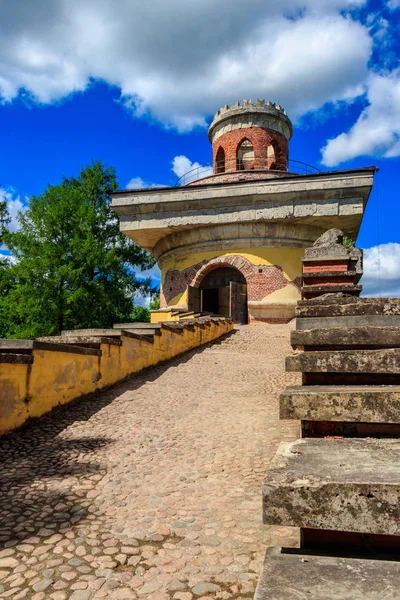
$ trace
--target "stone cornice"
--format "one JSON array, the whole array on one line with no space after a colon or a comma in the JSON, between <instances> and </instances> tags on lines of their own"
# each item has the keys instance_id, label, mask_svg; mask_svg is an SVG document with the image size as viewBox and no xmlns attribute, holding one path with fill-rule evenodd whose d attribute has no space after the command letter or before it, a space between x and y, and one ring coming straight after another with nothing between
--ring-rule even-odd
<instances>
[{"instance_id":1,"label":"stone cornice","mask_svg":"<svg viewBox=\"0 0 400 600\"><path fill-rule=\"evenodd\" d=\"M368 197L372 187L375 168L341 171L321 174L235 183L123 192L112 194L112 207L120 215L120 230L150 252L160 240L176 232L225 224L256 223L283 223L309 226L324 230L334 227L340 228L348 235L356 237Z\"/></svg>"}]
</instances>

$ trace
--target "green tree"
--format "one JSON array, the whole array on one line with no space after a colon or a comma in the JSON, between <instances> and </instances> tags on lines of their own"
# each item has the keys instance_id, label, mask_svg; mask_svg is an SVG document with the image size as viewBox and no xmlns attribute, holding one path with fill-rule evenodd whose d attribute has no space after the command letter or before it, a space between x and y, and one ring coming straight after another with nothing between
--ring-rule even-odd
<instances>
[{"instance_id":1,"label":"green tree","mask_svg":"<svg viewBox=\"0 0 400 600\"><path fill-rule=\"evenodd\" d=\"M150 303L150 310L159 310L160 308L160 294L156 294L158 295L155 295Z\"/></svg>"},{"instance_id":2,"label":"green tree","mask_svg":"<svg viewBox=\"0 0 400 600\"><path fill-rule=\"evenodd\" d=\"M137 305L135 305L132 312L131 317L131 321L134 322L150 322L150 314L149 310L145 307Z\"/></svg>"},{"instance_id":3,"label":"green tree","mask_svg":"<svg viewBox=\"0 0 400 600\"><path fill-rule=\"evenodd\" d=\"M6 268L8 284L2 283L5 292L0 299L0 315L5 323L6 337L31 338L43 335L55 335L66 329L97 327L110 327L113 323L129 320L132 312L134 295L139 294L155 294L150 278L139 280L135 278L134 270L152 268L155 259L119 232L119 220L110 207L108 192L117 189L115 170L111 167L106 167L100 162L94 162L80 172L79 178L63 178L61 184L48 187L42 195L31 198L27 210L19 215L19 229L16 233L4 232L4 241L14 257L15 263Z\"/></svg>"}]
</instances>

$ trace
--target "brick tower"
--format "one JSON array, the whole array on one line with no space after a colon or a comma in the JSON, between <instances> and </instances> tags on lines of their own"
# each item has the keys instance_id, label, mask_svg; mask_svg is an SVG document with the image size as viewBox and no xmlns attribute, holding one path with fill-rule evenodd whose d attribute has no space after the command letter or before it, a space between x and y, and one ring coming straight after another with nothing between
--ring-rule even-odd
<instances>
[{"instance_id":1,"label":"brick tower","mask_svg":"<svg viewBox=\"0 0 400 600\"><path fill-rule=\"evenodd\" d=\"M258 100L254 104L246 100L242 106L238 103L229 106L225 106L216 113L209 129L209 139L212 144L213 156L213 175L227 173L238 173L237 180L242 176L244 172L253 171L251 178L264 178L267 171L271 173L271 177L288 170L289 141L292 135L292 125L285 110L279 106L262 100ZM222 178L229 180L236 180L232 175L228 178Z\"/></svg>"},{"instance_id":2,"label":"brick tower","mask_svg":"<svg viewBox=\"0 0 400 600\"><path fill-rule=\"evenodd\" d=\"M174 187L119 191L112 194L112 206L119 215L121 231L154 254L162 272L161 310L152 314L153 322L175 319L178 312L210 312L230 317L241 323L283 323L293 318L297 301L301 298L302 259L305 250L328 229L339 228L348 236L356 237L372 186L375 167L354 170L323 173L297 161L289 161L289 142L292 136L292 124L283 107L262 100L236 102L217 111L209 128L209 138L212 145L212 167L200 167L183 176Z\"/></svg>"}]
</instances>

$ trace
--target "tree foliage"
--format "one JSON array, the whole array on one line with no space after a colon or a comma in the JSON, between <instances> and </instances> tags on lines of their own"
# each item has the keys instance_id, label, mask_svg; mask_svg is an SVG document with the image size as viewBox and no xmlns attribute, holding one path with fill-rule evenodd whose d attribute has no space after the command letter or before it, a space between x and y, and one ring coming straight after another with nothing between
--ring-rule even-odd
<instances>
[{"instance_id":1,"label":"tree foliage","mask_svg":"<svg viewBox=\"0 0 400 600\"><path fill-rule=\"evenodd\" d=\"M160 308L160 294L156 294L158 295L154 296L150 303L150 310L159 310Z\"/></svg>"},{"instance_id":2,"label":"tree foliage","mask_svg":"<svg viewBox=\"0 0 400 600\"><path fill-rule=\"evenodd\" d=\"M111 167L106 167L100 162L94 162L81 171L78 178L63 178L61 184L48 187L42 195L31 198L27 210L19 215L19 229L14 234L6 231L7 213L3 214L3 240L13 256L13 264L9 263L0 269L0 335L8 337L31 338L46 335L57 335L64 329L89 328L107 328L115 323L129 320L132 315L134 296L138 294L154 294L150 279L137 279L134 271L138 268L144 270L152 267L155 259L120 232L118 219L110 206L108 192L117 189L115 170Z\"/></svg>"},{"instance_id":3,"label":"tree foliage","mask_svg":"<svg viewBox=\"0 0 400 600\"><path fill-rule=\"evenodd\" d=\"M133 309L130 320L133 322L150 322L150 312L147 308L142 306L137 305L133 307Z\"/></svg>"}]
</instances>

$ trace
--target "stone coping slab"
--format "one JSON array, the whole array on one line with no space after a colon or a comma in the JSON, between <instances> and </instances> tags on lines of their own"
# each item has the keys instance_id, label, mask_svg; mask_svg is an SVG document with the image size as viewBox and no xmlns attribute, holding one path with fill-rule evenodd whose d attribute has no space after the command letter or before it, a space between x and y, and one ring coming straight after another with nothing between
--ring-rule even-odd
<instances>
[{"instance_id":1,"label":"stone coping slab","mask_svg":"<svg viewBox=\"0 0 400 600\"><path fill-rule=\"evenodd\" d=\"M400 587L400 567L397 561L360 558L351 558L312 554L300 550L285 552L278 548L269 548L266 553L263 569L253 600L398 600Z\"/></svg>"},{"instance_id":2,"label":"stone coping slab","mask_svg":"<svg viewBox=\"0 0 400 600\"><path fill-rule=\"evenodd\" d=\"M263 521L270 525L276 525L390 535L400 535L400 439L327 439L306 438L291 442L281 443L263 484Z\"/></svg>"},{"instance_id":3,"label":"stone coping slab","mask_svg":"<svg viewBox=\"0 0 400 600\"><path fill-rule=\"evenodd\" d=\"M400 327L366 327L355 327L349 328L345 327L339 328L317 328L302 330L295 330L291 331L291 345L295 347L302 346L355 346L396 347L400 346Z\"/></svg>"},{"instance_id":4,"label":"stone coping slab","mask_svg":"<svg viewBox=\"0 0 400 600\"><path fill-rule=\"evenodd\" d=\"M98 338L119 338L122 336L148 341L152 343L154 338L154 334L147 331L142 333L141 331L135 332L130 330L116 329L84 329L80 330L67 330L62 332L62 336L66 341L67 344L70 337L74 339L91 337ZM157 330L157 336L159 333Z\"/></svg>"},{"instance_id":5,"label":"stone coping slab","mask_svg":"<svg viewBox=\"0 0 400 600\"><path fill-rule=\"evenodd\" d=\"M318 329L337 328L346 329L344 328L367 327L400 327L400 314L398 315L367 315L345 316L328 316L302 317L297 316L296 321L296 329L299 330Z\"/></svg>"},{"instance_id":6,"label":"stone coping slab","mask_svg":"<svg viewBox=\"0 0 400 600\"><path fill-rule=\"evenodd\" d=\"M90 345L98 348L101 344L120 346L122 345L121 339L114 337L108 337L86 336L75 336L46 336L37 338L36 341L51 343L74 345L83 345L81 346Z\"/></svg>"},{"instance_id":7,"label":"stone coping slab","mask_svg":"<svg viewBox=\"0 0 400 600\"><path fill-rule=\"evenodd\" d=\"M35 340L33 346L33 350L39 350L55 352L64 352L68 353L77 354L90 355L101 356L101 350L95 348L91 348L82 346L73 345L68 343L67 338L65 343L49 342L44 342Z\"/></svg>"},{"instance_id":8,"label":"stone coping slab","mask_svg":"<svg viewBox=\"0 0 400 600\"><path fill-rule=\"evenodd\" d=\"M117 337L121 335L121 329L76 329L74 330L62 330L61 334L64 338L69 336L76 337L82 336L84 337L88 336L101 337Z\"/></svg>"},{"instance_id":9,"label":"stone coping slab","mask_svg":"<svg viewBox=\"0 0 400 600\"><path fill-rule=\"evenodd\" d=\"M0 339L0 351L5 351L10 350L8 351L19 350L31 350L33 347L33 340L27 339Z\"/></svg>"},{"instance_id":10,"label":"stone coping slab","mask_svg":"<svg viewBox=\"0 0 400 600\"><path fill-rule=\"evenodd\" d=\"M353 374L357 373L374 374L384 373L385 374L400 374L400 348L389 348L391 349L367 350L320 351L304 352L295 356L288 356L286 359L286 368L287 372L296 372L311 373L315 372L332 373L348 373Z\"/></svg>"},{"instance_id":11,"label":"stone coping slab","mask_svg":"<svg viewBox=\"0 0 400 600\"><path fill-rule=\"evenodd\" d=\"M285 389L280 395L280 419L288 419L318 421L358 422L371 423L385 423L396 424L400 423L400 386L293 386Z\"/></svg>"},{"instance_id":12,"label":"stone coping slab","mask_svg":"<svg viewBox=\"0 0 400 600\"><path fill-rule=\"evenodd\" d=\"M131 323L125 323L115 324L113 325L113 329L125 329L123 330L130 329L157 329L161 328L161 323L139 322L135 322Z\"/></svg>"}]
</instances>

